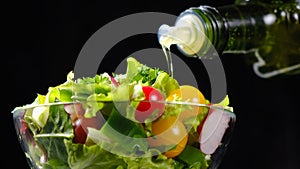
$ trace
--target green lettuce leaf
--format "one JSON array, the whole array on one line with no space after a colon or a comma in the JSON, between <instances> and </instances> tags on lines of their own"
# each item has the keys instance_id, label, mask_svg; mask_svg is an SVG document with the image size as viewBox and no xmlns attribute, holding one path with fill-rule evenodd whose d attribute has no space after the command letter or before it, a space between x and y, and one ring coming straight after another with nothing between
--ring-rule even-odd
<instances>
[{"instance_id":1,"label":"green lettuce leaf","mask_svg":"<svg viewBox=\"0 0 300 169\"><path fill-rule=\"evenodd\" d=\"M207 160L205 158L205 154L203 153L198 149L189 145L188 144L180 155L176 157L177 160L182 161L187 164L189 169L207 169L209 165Z\"/></svg>"},{"instance_id":2,"label":"green lettuce leaf","mask_svg":"<svg viewBox=\"0 0 300 169\"><path fill-rule=\"evenodd\" d=\"M96 145L88 146L81 144L74 144L70 141L65 141L67 149L68 155L68 159L69 165L71 169L101 169L99 168L108 169L114 169L118 168L119 169L126 168L126 164L122 158L115 155L101 148L100 146Z\"/></svg>"},{"instance_id":3,"label":"green lettuce leaf","mask_svg":"<svg viewBox=\"0 0 300 169\"><path fill-rule=\"evenodd\" d=\"M48 160L47 165L51 166L54 164L58 164L63 166L67 166L68 164L68 152L65 146L64 141L66 139L72 140L73 136L74 138L73 131L73 127L68 115L64 110L64 109L63 105L57 105L49 107L49 111L50 111L48 119L46 124L39 133L34 135L34 136L39 144L42 145L46 152ZM57 166L53 166L54 169Z\"/></svg>"},{"instance_id":4,"label":"green lettuce leaf","mask_svg":"<svg viewBox=\"0 0 300 169\"><path fill-rule=\"evenodd\" d=\"M126 167L129 169L175 169L174 165L175 163L176 162L172 159L160 154L161 155L155 156L152 157L152 156L144 158L139 158L135 159L127 158L124 159L126 162L128 166Z\"/></svg>"},{"instance_id":5,"label":"green lettuce leaf","mask_svg":"<svg viewBox=\"0 0 300 169\"><path fill-rule=\"evenodd\" d=\"M98 135L89 135L88 137L92 137L92 140L97 140L97 136L103 136L107 138L109 138L109 142L102 142L96 143L107 149L110 149L110 152L124 156L129 155L133 155L133 157L135 153L146 152L148 149L148 145L146 139L133 139L136 138L146 138L146 134L141 124L137 123L134 122L126 118L122 115L115 109L113 109L107 121L100 130Z\"/></svg>"}]
</instances>

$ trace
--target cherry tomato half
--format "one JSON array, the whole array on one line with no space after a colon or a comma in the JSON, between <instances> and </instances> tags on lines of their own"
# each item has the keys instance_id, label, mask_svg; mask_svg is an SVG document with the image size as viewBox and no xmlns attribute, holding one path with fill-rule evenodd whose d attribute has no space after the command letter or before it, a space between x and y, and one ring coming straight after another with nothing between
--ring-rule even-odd
<instances>
[{"instance_id":1,"label":"cherry tomato half","mask_svg":"<svg viewBox=\"0 0 300 169\"><path fill-rule=\"evenodd\" d=\"M149 119L152 121L161 116L164 111L164 103L161 102L164 101L164 98L160 91L151 86L143 86L142 89L145 95L145 100L140 102L136 110L135 115L135 119L143 123L146 119L150 117L154 119ZM153 117L150 116L154 114L155 112L155 116Z\"/></svg>"},{"instance_id":2,"label":"cherry tomato half","mask_svg":"<svg viewBox=\"0 0 300 169\"><path fill-rule=\"evenodd\" d=\"M206 102L206 100L202 92L195 87L188 85L183 85L179 87L181 88L175 90L170 93L166 100L169 101L173 101L174 99L174 97L178 97L182 99L183 102L187 101L192 103L196 103L205 104ZM198 106L193 106L191 110L186 110L180 113L181 118L188 118L194 116L194 117L196 116L203 111L203 108Z\"/></svg>"},{"instance_id":3,"label":"cherry tomato half","mask_svg":"<svg viewBox=\"0 0 300 169\"><path fill-rule=\"evenodd\" d=\"M85 110L84 109L80 103L78 103L76 104L67 105L66 104L65 109L70 116L70 118L71 118L74 130L74 135L73 142L76 143L84 144L86 141L88 130L87 128L89 127L97 129L100 129L104 123L103 119L98 115L93 117L89 118L84 117Z\"/></svg>"},{"instance_id":4,"label":"cherry tomato half","mask_svg":"<svg viewBox=\"0 0 300 169\"><path fill-rule=\"evenodd\" d=\"M150 147L157 147L166 146L171 148L168 151L164 152L164 155L170 158L176 157L177 156L182 152L185 147L187 143L188 137L188 133L183 123L176 118L175 116L172 116L165 119L160 119L157 121L153 122L152 127L152 132L154 136L148 139L148 144L149 142Z\"/></svg>"}]
</instances>

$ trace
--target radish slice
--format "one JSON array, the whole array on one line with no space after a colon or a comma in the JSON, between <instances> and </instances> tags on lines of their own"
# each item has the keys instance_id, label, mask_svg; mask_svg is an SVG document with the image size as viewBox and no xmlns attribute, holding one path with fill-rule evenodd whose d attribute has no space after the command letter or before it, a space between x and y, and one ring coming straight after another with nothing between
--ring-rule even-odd
<instances>
[{"instance_id":1,"label":"radish slice","mask_svg":"<svg viewBox=\"0 0 300 169\"><path fill-rule=\"evenodd\" d=\"M203 153L208 154L213 154L221 143L223 137L226 130L229 126L228 124L230 120L230 118L223 110L217 109L211 109L205 120L201 130L199 138L200 148Z\"/></svg>"},{"instance_id":2,"label":"radish slice","mask_svg":"<svg viewBox=\"0 0 300 169\"><path fill-rule=\"evenodd\" d=\"M119 86L119 84L117 80L111 76L109 76L111 82L115 87Z\"/></svg>"},{"instance_id":3,"label":"radish slice","mask_svg":"<svg viewBox=\"0 0 300 169\"><path fill-rule=\"evenodd\" d=\"M71 115L74 114L76 114L78 116L83 116L85 112L84 108L82 107L81 103L71 103L73 104L68 104L64 105L64 108L67 113Z\"/></svg>"},{"instance_id":4,"label":"radish slice","mask_svg":"<svg viewBox=\"0 0 300 169\"><path fill-rule=\"evenodd\" d=\"M64 108L66 112L70 115L70 114L74 114L75 112L74 105L72 104L68 104L64 105Z\"/></svg>"},{"instance_id":5,"label":"radish slice","mask_svg":"<svg viewBox=\"0 0 300 169\"><path fill-rule=\"evenodd\" d=\"M64 108L65 110L69 115L72 121L73 122L74 122L79 118L77 117L82 117L84 115L85 111L80 103L76 103L74 104L68 104L64 105Z\"/></svg>"}]
</instances>

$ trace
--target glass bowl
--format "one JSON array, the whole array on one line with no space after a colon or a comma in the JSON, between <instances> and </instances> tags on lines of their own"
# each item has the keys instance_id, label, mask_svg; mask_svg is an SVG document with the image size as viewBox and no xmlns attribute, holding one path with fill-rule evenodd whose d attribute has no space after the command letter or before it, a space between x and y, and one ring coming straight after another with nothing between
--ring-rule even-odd
<instances>
[{"instance_id":1,"label":"glass bowl","mask_svg":"<svg viewBox=\"0 0 300 169\"><path fill-rule=\"evenodd\" d=\"M143 122L132 120L129 112L131 103L127 102L59 102L46 104L24 106L15 108L12 112L16 131L18 139L27 159L29 165L31 169L54 168L70 168L74 169L111 168L185 168L192 167L202 169L217 169L225 153L231 138L236 118L234 113L230 110L217 105L207 104L198 104L190 102L149 102L146 104L162 104L165 111L181 112L176 116L169 115L164 117L165 121L154 118ZM193 114L188 117L182 115L183 112Z\"/></svg>"}]
</instances>

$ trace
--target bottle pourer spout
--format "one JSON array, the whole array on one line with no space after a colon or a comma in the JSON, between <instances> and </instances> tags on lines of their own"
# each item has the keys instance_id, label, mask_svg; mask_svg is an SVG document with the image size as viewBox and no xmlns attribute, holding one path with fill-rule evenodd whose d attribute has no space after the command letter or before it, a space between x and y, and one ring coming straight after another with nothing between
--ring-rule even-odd
<instances>
[{"instance_id":1,"label":"bottle pourer spout","mask_svg":"<svg viewBox=\"0 0 300 169\"><path fill-rule=\"evenodd\" d=\"M189 57L197 55L198 53L202 47L205 40L205 36L203 33L203 24L198 17L194 14L186 14L178 17L176 21L175 26L169 26L165 24L164 24L159 27L158 33L158 37L159 43L163 46L161 47L170 48L171 44L175 44L182 53Z\"/></svg>"},{"instance_id":2,"label":"bottle pourer spout","mask_svg":"<svg viewBox=\"0 0 300 169\"><path fill-rule=\"evenodd\" d=\"M191 39L191 32L189 27L185 26L171 26L164 24L159 27L158 34L159 43L163 46L169 49L172 44L176 44L181 45L181 44L188 45Z\"/></svg>"}]
</instances>

